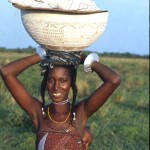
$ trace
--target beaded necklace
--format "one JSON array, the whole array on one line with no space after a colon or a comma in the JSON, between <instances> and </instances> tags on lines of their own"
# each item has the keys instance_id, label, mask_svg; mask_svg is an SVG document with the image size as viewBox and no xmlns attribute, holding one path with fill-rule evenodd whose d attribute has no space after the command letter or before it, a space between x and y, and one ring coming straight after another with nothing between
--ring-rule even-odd
<instances>
[{"instance_id":1,"label":"beaded necklace","mask_svg":"<svg viewBox=\"0 0 150 150\"><path fill-rule=\"evenodd\" d=\"M59 102L52 102L52 103L57 105L61 105L65 104L69 102L68 98L67 100L66 100Z\"/></svg>"}]
</instances>

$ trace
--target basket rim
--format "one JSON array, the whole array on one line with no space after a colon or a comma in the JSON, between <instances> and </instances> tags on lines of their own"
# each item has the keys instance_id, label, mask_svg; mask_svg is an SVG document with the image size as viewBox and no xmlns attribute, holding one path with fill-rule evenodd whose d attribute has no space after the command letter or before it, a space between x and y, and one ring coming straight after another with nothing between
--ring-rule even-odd
<instances>
[{"instance_id":1,"label":"basket rim","mask_svg":"<svg viewBox=\"0 0 150 150\"><path fill-rule=\"evenodd\" d=\"M77 10L70 10L58 9L44 8L40 8L28 7L24 7L18 4L14 3L12 5L17 8L21 10L30 10L35 11L33 10L37 11L36 10L42 11L57 12L69 13L74 14L88 14L97 13L101 13L108 12L108 10L93 10L89 11Z\"/></svg>"}]
</instances>

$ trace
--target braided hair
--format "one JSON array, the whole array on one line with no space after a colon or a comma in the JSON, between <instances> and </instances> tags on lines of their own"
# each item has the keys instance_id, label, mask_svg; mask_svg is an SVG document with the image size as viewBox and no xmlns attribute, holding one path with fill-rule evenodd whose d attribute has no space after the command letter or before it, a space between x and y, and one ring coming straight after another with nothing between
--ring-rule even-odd
<instances>
[{"instance_id":1,"label":"braided hair","mask_svg":"<svg viewBox=\"0 0 150 150\"><path fill-rule=\"evenodd\" d=\"M41 91L40 89L41 93L42 103L42 107L45 108L45 98L46 86L48 75L49 70L47 69L44 74L43 77L43 79L41 83Z\"/></svg>"},{"instance_id":2,"label":"braided hair","mask_svg":"<svg viewBox=\"0 0 150 150\"><path fill-rule=\"evenodd\" d=\"M77 68L76 70L75 66L71 65L64 65L62 66L68 68L69 72L70 70L71 80L71 86L73 93L73 98L71 106L72 113L73 112L75 104L77 93L76 79L77 73ZM45 108L45 98L46 86L49 70L48 66L47 68L43 75L43 79L41 83L41 93L42 103L42 107Z\"/></svg>"}]
</instances>

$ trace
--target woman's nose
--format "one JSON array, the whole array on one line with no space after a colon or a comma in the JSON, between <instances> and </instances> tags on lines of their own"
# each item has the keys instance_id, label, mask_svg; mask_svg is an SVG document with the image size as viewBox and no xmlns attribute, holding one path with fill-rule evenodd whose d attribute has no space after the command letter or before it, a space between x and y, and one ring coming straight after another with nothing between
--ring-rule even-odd
<instances>
[{"instance_id":1,"label":"woman's nose","mask_svg":"<svg viewBox=\"0 0 150 150\"><path fill-rule=\"evenodd\" d=\"M59 87L59 82L56 81L54 85L54 89L57 90Z\"/></svg>"}]
</instances>

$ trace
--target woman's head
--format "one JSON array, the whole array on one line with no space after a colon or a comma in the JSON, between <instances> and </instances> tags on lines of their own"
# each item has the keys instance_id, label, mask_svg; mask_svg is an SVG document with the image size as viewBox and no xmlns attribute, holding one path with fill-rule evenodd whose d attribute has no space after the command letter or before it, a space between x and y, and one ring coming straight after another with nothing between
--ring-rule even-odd
<instances>
[{"instance_id":1,"label":"woman's head","mask_svg":"<svg viewBox=\"0 0 150 150\"><path fill-rule=\"evenodd\" d=\"M41 95L43 102L43 107L45 104L45 92L47 87L47 89L49 94L52 100L56 102L59 102L67 99L68 97L69 92L70 88L71 87L73 91L73 97L72 108L74 105L75 101L77 92L76 81L76 70L74 66L72 65L57 65L50 69L47 69L44 75L43 80L41 84Z\"/></svg>"},{"instance_id":2,"label":"woman's head","mask_svg":"<svg viewBox=\"0 0 150 150\"><path fill-rule=\"evenodd\" d=\"M57 102L55 103L63 101L67 99L68 99L68 94L70 90L71 84L71 74L68 68L60 66L55 66L55 67L49 70L47 81L47 89L51 99L53 100L51 101Z\"/></svg>"}]
</instances>

